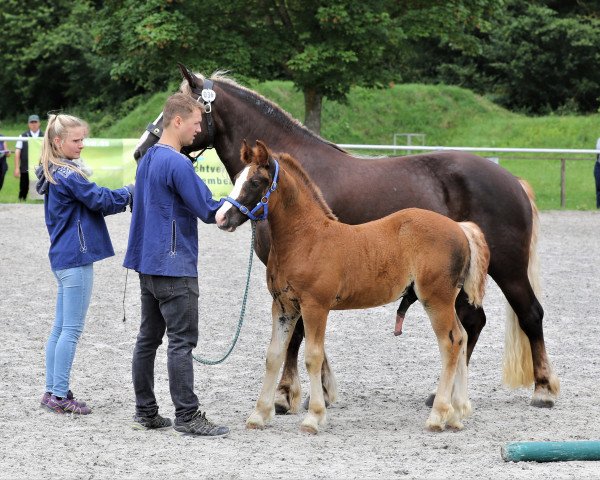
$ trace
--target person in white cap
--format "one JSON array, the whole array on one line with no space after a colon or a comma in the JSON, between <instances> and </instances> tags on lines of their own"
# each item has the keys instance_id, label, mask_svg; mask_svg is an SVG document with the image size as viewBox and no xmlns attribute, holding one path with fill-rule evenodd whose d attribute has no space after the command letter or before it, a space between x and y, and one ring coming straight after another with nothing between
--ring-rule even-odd
<instances>
[{"instance_id":1,"label":"person in white cap","mask_svg":"<svg viewBox=\"0 0 600 480\"><path fill-rule=\"evenodd\" d=\"M28 169L29 165L28 158L28 141L17 141L15 148L15 166L14 175L16 178L20 178L20 185L18 197L19 201L24 201L26 200L29 188L29 174ZM28 122L29 129L20 135L22 137L43 137L44 132L40 130L40 122L39 115L29 115Z\"/></svg>"}]
</instances>

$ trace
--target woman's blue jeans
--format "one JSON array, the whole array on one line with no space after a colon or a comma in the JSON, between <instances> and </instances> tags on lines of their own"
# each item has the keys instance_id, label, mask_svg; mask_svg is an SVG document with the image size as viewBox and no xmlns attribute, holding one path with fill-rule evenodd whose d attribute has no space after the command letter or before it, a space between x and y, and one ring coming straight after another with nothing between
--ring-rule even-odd
<instances>
[{"instance_id":1,"label":"woman's blue jeans","mask_svg":"<svg viewBox=\"0 0 600 480\"><path fill-rule=\"evenodd\" d=\"M83 330L87 311L89 306L93 284L93 264L53 271L58 283L58 290L55 320L46 348L46 391L51 392L58 397L66 397L69 389L69 380L71 368L74 358L78 341Z\"/></svg>"}]
</instances>

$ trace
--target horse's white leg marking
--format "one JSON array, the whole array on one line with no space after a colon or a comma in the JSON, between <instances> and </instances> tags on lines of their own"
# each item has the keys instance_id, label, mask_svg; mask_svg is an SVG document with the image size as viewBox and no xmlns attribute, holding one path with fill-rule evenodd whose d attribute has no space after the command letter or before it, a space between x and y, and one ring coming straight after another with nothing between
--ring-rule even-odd
<instances>
[{"instance_id":1,"label":"horse's white leg marking","mask_svg":"<svg viewBox=\"0 0 600 480\"><path fill-rule=\"evenodd\" d=\"M463 429L461 419L468 417L472 411L471 403L468 394L468 368L466 360L467 354L467 342L468 336L466 331L460 322L457 322L463 335L463 342L460 349L455 379L452 394L452 405L454 409L454 414L449 420L447 424L454 428Z\"/></svg>"},{"instance_id":2,"label":"horse's white leg marking","mask_svg":"<svg viewBox=\"0 0 600 480\"><path fill-rule=\"evenodd\" d=\"M273 301L272 314L273 321L272 328L272 335L270 344L267 350L266 370L262 388L254 410L247 420L246 424L247 428L263 428L273 417L275 413L274 398L278 375L282 365L285 352L289 343L297 318L284 317L281 313L278 306Z\"/></svg>"},{"instance_id":3,"label":"horse's white leg marking","mask_svg":"<svg viewBox=\"0 0 600 480\"><path fill-rule=\"evenodd\" d=\"M326 407L323 392L321 373L324 355L324 339L328 311L307 311L303 309L302 312L305 328L305 361L310 382L310 394L309 409L307 414L301 424L301 430L305 432L314 434L318 432L319 426L326 424Z\"/></svg>"},{"instance_id":4,"label":"horse's white leg marking","mask_svg":"<svg viewBox=\"0 0 600 480\"><path fill-rule=\"evenodd\" d=\"M452 313L448 307L436 311L428 310L432 325L437 338L442 361L442 369L438 386L432 410L426 423L426 427L432 430L443 430L448 422L448 420L453 418L455 414L451 401L453 386L461 350L467 342L463 341L461 329L455 328L456 317L453 304L452 306ZM443 319L444 317L452 314L452 322ZM454 326L450 332L446 328L450 325ZM457 424L452 426L460 428ZM462 346L458 344L462 342Z\"/></svg>"},{"instance_id":5,"label":"horse's white leg marking","mask_svg":"<svg viewBox=\"0 0 600 480\"><path fill-rule=\"evenodd\" d=\"M237 200L241 192L241 190L245 182L246 182L249 170L249 166L246 166L239 175L229 196L235 200ZM222 225L226 213L232 206L232 204L226 201L222 205L217 212L215 217L217 225Z\"/></svg>"}]
</instances>

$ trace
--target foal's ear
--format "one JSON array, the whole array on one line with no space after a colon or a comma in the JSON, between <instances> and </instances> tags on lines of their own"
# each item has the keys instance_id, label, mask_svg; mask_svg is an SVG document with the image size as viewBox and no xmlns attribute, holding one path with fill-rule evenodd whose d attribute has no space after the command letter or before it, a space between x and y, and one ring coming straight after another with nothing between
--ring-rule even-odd
<instances>
[{"instance_id":1,"label":"foal's ear","mask_svg":"<svg viewBox=\"0 0 600 480\"><path fill-rule=\"evenodd\" d=\"M198 87L198 77L184 65L178 62L178 65L182 75L184 79L186 79L191 87Z\"/></svg>"},{"instance_id":2,"label":"foal's ear","mask_svg":"<svg viewBox=\"0 0 600 480\"><path fill-rule=\"evenodd\" d=\"M240 154L241 156L241 161L246 165L250 164L252 162L253 158L253 152L252 148L249 147L245 139L244 138Z\"/></svg>"},{"instance_id":3,"label":"foal's ear","mask_svg":"<svg viewBox=\"0 0 600 480\"><path fill-rule=\"evenodd\" d=\"M257 139L256 144L256 163L261 166L267 166L269 162L270 153L268 148L265 143Z\"/></svg>"}]
</instances>

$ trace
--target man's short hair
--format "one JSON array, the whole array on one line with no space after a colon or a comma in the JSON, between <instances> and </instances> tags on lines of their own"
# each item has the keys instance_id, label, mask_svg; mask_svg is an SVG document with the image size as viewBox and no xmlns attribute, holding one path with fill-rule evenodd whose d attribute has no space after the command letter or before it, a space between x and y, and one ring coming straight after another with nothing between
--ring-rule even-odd
<instances>
[{"instance_id":1,"label":"man's short hair","mask_svg":"<svg viewBox=\"0 0 600 480\"><path fill-rule=\"evenodd\" d=\"M196 110L200 110L202 113L202 106L189 95L182 93L176 93L167 98L163 111L163 127L168 127L173 119L177 116L179 116L183 119L187 119Z\"/></svg>"}]
</instances>

